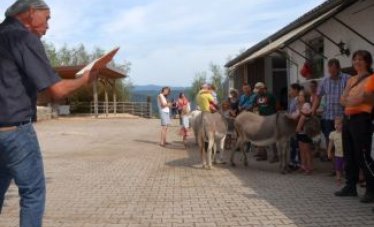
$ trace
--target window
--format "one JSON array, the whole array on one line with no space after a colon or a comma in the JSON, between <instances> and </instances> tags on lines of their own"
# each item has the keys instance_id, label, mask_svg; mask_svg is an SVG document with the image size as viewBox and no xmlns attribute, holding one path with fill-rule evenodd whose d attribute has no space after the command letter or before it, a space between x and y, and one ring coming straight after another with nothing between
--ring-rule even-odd
<instances>
[{"instance_id":1,"label":"window","mask_svg":"<svg viewBox=\"0 0 374 227\"><path fill-rule=\"evenodd\" d=\"M276 69L276 70L283 69L283 70L287 68L287 62L286 58L285 58L282 56L273 56L272 59L272 64L273 70Z\"/></svg>"},{"instance_id":2,"label":"window","mask_svg":"<svg viewBox=\"0 0 374 227\"><path fill-rule=\"evenodd\" d=\"M322 37L317 38L313 39L307 41L306 49L305 53L310 65L312 70L312 74L310 78L308 79L313 79L322 78L324 74L324 56L323 58L324 52L324 41Z\"/></svg>"}]
</instances>

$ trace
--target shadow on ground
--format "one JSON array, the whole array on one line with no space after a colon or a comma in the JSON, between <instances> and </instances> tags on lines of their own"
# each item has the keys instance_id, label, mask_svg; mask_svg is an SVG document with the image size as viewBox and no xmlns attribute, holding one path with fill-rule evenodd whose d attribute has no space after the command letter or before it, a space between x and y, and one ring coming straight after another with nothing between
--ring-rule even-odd
<instances>
[{"instance_id":1,"label":"shadow on ground","mask_svg":"<svg viewBox=\"0 0 374 227\"><path fill-rule=\"evenodd\" d=\"M229 188L229 193L238 193L244 202L260 208L255 211L258 216L268 216L269 220L269 225L292 224L300 226L373 226L374 222L374 216L371 210L374 205L360 203L358 198L338 198L333 195L334 191L339 189L335 182L334 177L328 176L331 168L331 163L322 163L315 158L316 170L312 175L307 175L297 172L285 175L280 175L278 164L271 164L267 162L256 162L252 152L249 156L249 166L244 168L243 164L241 154L237 152L236 157L237 168L232 167L227 161L227 165L216 165L209 175L220 172L210 179L212 186L220 190L224 186ZM166 164L178 168L196 168L200 161L198 153L198 147L190 139L186 158L174 160ZM288 223L280 222L281 218L277 221L277 216L287 216ZM230 186L231 179L233 175L240 183L234 183ZM225 156L228 162L230 153L226 151ZM202 174L210 171L199 168ZM362 196L363 190L362 188L358 190ZM217 179L217 175L222 175L221 179ZM209 177L205 179L209 182Z\"/></svg>"}]
</instances>

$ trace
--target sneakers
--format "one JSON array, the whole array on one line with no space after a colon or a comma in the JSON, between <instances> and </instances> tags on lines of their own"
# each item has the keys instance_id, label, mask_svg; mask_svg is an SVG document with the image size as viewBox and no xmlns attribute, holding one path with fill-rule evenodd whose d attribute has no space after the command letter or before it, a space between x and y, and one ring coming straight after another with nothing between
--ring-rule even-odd
<instances>
[{"instance_id":1,"label":"sneakers","mask_svg":"<svg viewBox=\"0 0 374 227\"><path fill-rule=\"evenodd\" d=\"M365 193L365 194L360 200L361 203L373 203L374 201L374 194L372 193Z\"/></svg>"},{"instance_id":2,"label":"sneakers","mask_svg":"<svg viewBox=\"0 0 374 227\"><path fill-rule=\"evenodd\" d=\"M353 189L346 186L347 187L345 187L339 191L335 192L335 196L342 197L355 197L357 196L357 192L356 189Z\"/></svg>"}]
</instances>

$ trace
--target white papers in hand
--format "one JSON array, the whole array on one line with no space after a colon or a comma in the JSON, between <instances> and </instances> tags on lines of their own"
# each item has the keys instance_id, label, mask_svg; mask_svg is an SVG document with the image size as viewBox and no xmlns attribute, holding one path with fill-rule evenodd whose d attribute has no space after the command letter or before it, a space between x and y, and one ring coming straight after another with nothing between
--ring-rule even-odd
<instances>
[{"instance_id":1,"label":"white papers in hand","mask_svg":"<svg viewBox=\"0 0 374 227\"><path fill-rule=\"evenodd\" d=\"M85 71L98 70L100 70L106 67L109 62L111 62L114 56L118 51L121 48L117 47L116 48L105 54L99 58L96 59L92 62L86 66L77 73L76 72L76 77L78 77L82 76Z\"/></svg>"}]
</instances>

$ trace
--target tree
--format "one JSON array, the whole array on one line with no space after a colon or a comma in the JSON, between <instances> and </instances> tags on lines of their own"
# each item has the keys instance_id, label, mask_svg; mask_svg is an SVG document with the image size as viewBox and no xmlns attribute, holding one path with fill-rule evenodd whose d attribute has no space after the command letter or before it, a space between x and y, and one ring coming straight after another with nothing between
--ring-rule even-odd
<instances>
[{"instance_id":1,"label":"tree","mask_svg":"<svg viewBox=\"0 0 374 227\"><path fill-rule=\"evenodd\" d=\"M53 66L64 66L71 65L71 52L65 44L58 52L57 55L58 60L58 64Z\"/></svg>"},{"instance_id":2,"label":"tree","mask_svg":"<svg viewBox=\"0 0 374 227\"><path fill-rule=\"evenodd\" d=\"M59 57L57 53L56 49L53 44L49 43L47 43L43 41L43 45L45 46L46 53L49 59L52 66L56 66L59 65Z\"/></svg>"},{"instance_id":3,"label":"tree","mask_svg":"<svg viewBox=\"0 0 374 227\"><path fill-rule=\"evenodd\" d=\"M57 50L52 43L43 42L47 55L53 67L61 66L78 65L85 65L97 58L105 54L104 50L96 46L91 53L87 51L86 47L82 43L77 47L70 48L66 44ZM131 99L132 85L131 81L125 80L116 81L116 85L113 91L116 93L117 99L119 101L127 101ZM88 102L92 101L93 92L91 86L85 86L77 91L76 93L69 97L69 101L72 103ZM127 75L129 75L131 68L131 62L126 61L121 65L117 64L114 60L110 64L110 65L123 71ZM105 91L103 83L98 83L98 92L99 100L103 100Z\"/></svg>"},{"instance_id":4,"label":"tree","mask_svg":"<svg viewBox=\"0 0 374 227\"><path fill-rule=\"evenodd\" d=\"M89 55L90 55L86 50L85 46L83 44L79 44L81 45L77 48L76 49L74 48L70 51L72 52L71 54L72 60L71 64L74 65L85 65L89 63L91 58Z\"/></svg>"},{"instance_id":5,"label":"tree","mask_svg":"<svg viewBox=\"0 0 374 227\"><path fill-rule=\"evenodd\" d=\"M134 87L134 86L131 80L123 80L125 81L121 81L121 83L116 84L116 91L117 89L118 93L121 93L121 100L125 100L127 101L132 99L132 91Z\"/></svg>"},{"instance_id":6,"label":"tree","mask_svg":"<svg viewBox=\"0 0 374 227\"><path fill-rule=\"evenodd\" d=\"M99 47L94 47L94 49L92 53L90 54L89 58L90 58L89 60L90 62L96 59L105 54L105 50L104 50Z\"/></svg>"},{"instance_id":7,"label":"tree","mask_svg":"<svg viewBox=\"0 0 374 227\"><path fill-rule=\"evenodd\" d=\"M213 85L216 87L216 91L219 102L223 100L224 93L223 82L224 81L223 72L220 66L212 63L210 64L210 68L212 75L210 80L212 85Z\"/></svg>"},{"instance_id":8,"label":"tree","mask_svg":"<svg viewBox=\"0 0 374 227\"><path fill-rule=\"evenodd\" d=\"M221 66L217 64L211 63L210 63L209 67L211 75L210 74L209 81L207 81L208 74L204 71L202 72L196 73L189 92L191 97L196 97L202 85L208 82L210 84L215 86L217 95L218 102L222 102L226 94L225 91L225 84L226 80L227 72L223 70Z\"/></svg>"},{"instance_id":9,"label":"tree","mask_svg":"<svg viewBox=\"0 0 374 227\"><path fill-rule=\"evenodd\" d=\"M197 97L196 96L200 90L201 86L205 84L207 81L207 74L204 70L203 72L199 72L195 74L195 77L192 83L192 85L189 92L191 98Z\"/></svg>"}]
</instances>

